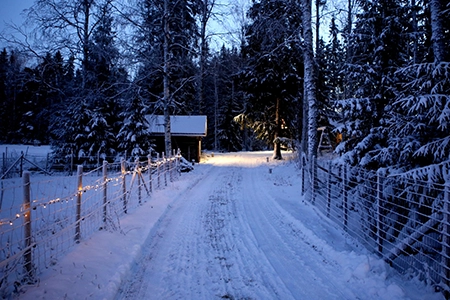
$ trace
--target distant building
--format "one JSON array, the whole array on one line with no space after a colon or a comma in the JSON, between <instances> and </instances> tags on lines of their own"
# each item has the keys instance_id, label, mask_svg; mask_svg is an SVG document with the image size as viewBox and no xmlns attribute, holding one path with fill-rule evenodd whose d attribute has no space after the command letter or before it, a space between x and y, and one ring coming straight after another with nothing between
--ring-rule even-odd
<instances>
[{"instance_id":1,"label":"distant building","mask_svg":"<svg viewBox=\"0 0 450 300\"><path fill-rule=\"evenodd\" d=\"M188 159L186 160L200 162L201 152L201 139L207 135L207 116L171 116L171 125L172 147L174 150L180 149L182 156ZM164 132L164 116L160 115L147 115L146 117L149 123L149 131L156 147L156 151L160 153L165 151Z\"/></svg>"}]
</instances>

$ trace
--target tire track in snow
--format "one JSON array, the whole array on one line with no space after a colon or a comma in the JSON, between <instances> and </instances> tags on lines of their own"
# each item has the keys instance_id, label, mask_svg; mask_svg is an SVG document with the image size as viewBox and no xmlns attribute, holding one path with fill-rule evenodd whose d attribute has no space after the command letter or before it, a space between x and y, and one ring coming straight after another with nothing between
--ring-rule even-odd
<instances>
[{"instance_id":1,"label":"tire track in snow","mask_svg":"<svg viewBox=\"0 0 450 300\"><path fill-rule=\"evenodd\" d=\"M260 299L275 298L292 299L291 295L287 294L280 279L273 276L274 270L259 247L251 231L247 217L241 209L241 202L249 200L242 198L242 190L246 188L243 184L243 168L229 167L212 167L204 179L199 181L196 187L189 190L179 199L173 203L171 208L159 223L153 234L149 237L148 250L137 264L134 275L124 287L117 299Z\"/></svg>"},{"instance_id":2,"label":"tire track in snow","mask_svg":"<svg viewBox=\"0 0 450 300\"><path fill-rule=\"evenodd\" d=\"M260 299L259 295L273 295L273 291L265 291L265 287L254 283L260 280L253 275L258 268L259 262L254 260L253 249L248 250L245 241L246 232L241 232L241 226L236 209L234 194L235 185L239 185L241 175L236 168L224 167L211 168L207 176L175 202L170 210L159 223L150 240L148 250L137 264L134 275L125 286L117 299L211 299L215 298Z\"/></svg>"},{"instance_id":3,"label":"tire track in snow","mask_svg":"<svg viewBox=\"0 0 450 300\"><path fill-rule=\"evenodd\" d=\"M244 203L243 209L247 214L252 231L267 259L272 265L276 274L283 282L285 287L295 299L339 299L354 298L354 294L342 292L333 288L333 278L337 273L333 268L336 264L330 259L324 257L322 252L302 233L300 229L286 219L288 213L283 210L270 195L267 186L273 184L260 176L262 172L247 171L247 182L243 197L253 201L248 201ZM324 276L330 280L323 281Z\"/></svg>"},{"instance_id":4,"label":"tire track in snow","mask_svg":"<svg viewBox=\"0 0 450 300\"><path fill-rule=\"evenodd\" d=\"M195 298L194 292L202 293L201 287L209 285L204 280L207 276L195 276L195 274L203 272L202 266L206 264L204 260L204 236L202 232L201 219L205 212L205 199L203 199L204 189L211 189L218 177L218 173L214 168L210 168L208 175L197 182L196 186L189 189L174 203L169 211L159 223L154 233L149 239L148 251L142 256L142 260L137 263L135 276L131 278L118 299L170 299Z\"/></svg>"},{"instance_id":5,"label":"tire track in snow","mask_svg":"<svg viewBox=\"0 0 450 300\"><path fill-rule=\"evenodd\" d=\"M250 168L223 166L213 166L208 169L205 176L172 203L171 207L158 223L148 241L147 251L143 254L134 271L134 275L124 287L117 299L338 299L352 298L350 296L336 295L329 282L323 282L324 274L336 275L336 269L332 269L334 262L329 261L318 251L310 251L315 248L308 236L302 233L302 228L276 201L271 195L273 191L273 183L270 178L265 178L263 174L266 169L254 165Z\"/></svg>"},{"instance_id":6,"label":"tire track in snow","mask_svg":"<svg viewBox=\"0 0 450 300\"><path fill-rule=\"evenodd\" d=\"M227 174L230 178L226 180L227 185L218 190L210 200L211 204L206 222L205 221L206 229L209 233L209 241L214 254L213 261L209 261L211 266L219 264L221 269L220 278L223 290L217 295L221 298L228 299L268 299L280 294L279 288L280 282L272 280L272 269L266 267L267 263L260 250L258 249L256 241L250 233L248 222L241 210L237 208L238 204L242 201L240 192L243 188L242 179L242 168L234 168L232 172Z\"/></svg>"}]
</instances>

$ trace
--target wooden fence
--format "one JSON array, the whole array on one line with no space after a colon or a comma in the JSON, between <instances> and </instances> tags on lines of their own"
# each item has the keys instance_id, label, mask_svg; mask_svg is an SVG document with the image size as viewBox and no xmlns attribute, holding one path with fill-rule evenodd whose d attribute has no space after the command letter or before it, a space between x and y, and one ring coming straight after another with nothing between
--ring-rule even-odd
<instances>
[{"instance_id":1,"label":"wooden fence","mask_svg":"<svg viewBox=\"0 0 450 300\"><path fill-rule=\"evenodd\" d=\"M140 206L144 201L148 200L154 190L163 188L179 176L180 164L180 154L166 159L163 155L153 160L150 156L147 160L128 163L123 159L120 164L109 164L105 161L100 168L85 173L82 166L78 166L76 176L49 177L37 174L33 179L28 171L24 172L22 178L0 180L0 298L8 298L19 290L21 286L35 283L41 271L51 266L72 247L95 232L106 228L115 229L119 226L119 218Z\"/></svg>"}]
</instances>

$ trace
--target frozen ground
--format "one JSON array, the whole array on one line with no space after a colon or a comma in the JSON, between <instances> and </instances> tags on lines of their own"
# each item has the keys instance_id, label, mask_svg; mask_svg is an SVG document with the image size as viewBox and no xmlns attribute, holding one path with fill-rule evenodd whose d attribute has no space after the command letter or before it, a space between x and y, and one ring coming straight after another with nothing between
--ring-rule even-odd
<instances>
[{"instance_id":1,"label":"frozen ground","mask_svg":"<svg viewBox=\"0 0 450 300\"><path fill-rule=\"evenodd\" d=\"M193 172L184 175L168 189L155 192L144 205L121 220L119 230L99 232L75 247L70 253L41 275L39 284L28 287L19 298L24 299L442 299L441 294L436 294L414 279L406 281L376 257L366 252L301 198L298 171L288 159L281 162L266 162L269 152L217 154L195 168Z\"/></svg>"}]
</instances>

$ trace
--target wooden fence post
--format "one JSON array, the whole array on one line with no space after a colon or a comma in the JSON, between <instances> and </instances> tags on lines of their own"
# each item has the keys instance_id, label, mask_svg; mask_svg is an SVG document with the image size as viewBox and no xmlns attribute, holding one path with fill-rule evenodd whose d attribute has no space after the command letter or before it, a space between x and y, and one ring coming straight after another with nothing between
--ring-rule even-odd
<instances>
[{"instance_id":1,"label":"wooden fence post","mask_svg":"<svg viewBox=\"0 0 450 300\"><path fill-rule=\"evenodd\" d=\"M121 160L121 164L122 182L122 186L123 204L123 210L126 215L127 213L127 199L126 194L127 196L126 185L126 167L125 160L123 157Z\"/></svg>"},{"instance_id":2,"label":"wooden fence post","mask_svg":"<svg viewBox=\"0 0 450 300\"><path fill-rule=\"evenodd\" d=\"M181 152L182 151L178 148L177 152L176 163L176 174L178 178L180 175L180 171L179 173L180 168Z\"/></svg>"},{"instance_id":3,"label":"wooden fence post","mask_svg":"<svg viewBox=\"0 0 450 300\"><path fill-rule=\"evenodd\" d=\"M74 167L74 160L73 149L71 149L70 162L70 167L69 165L70 170L69 171L69 175L72 176Z\"/></svg>"},{"instance_id":4,"label":"wooden fence post","mask_svg":"<svg viewBox=\"0 0 450 300\"><path fill-rule=\"evenodd\" d=\"M342 176L343 184L342 188L343 200L343 212L344 230L347 231L348 219L348 200L347 187L348 183L347 172L347 165L345 164L343 165L342 166Z\"/></svg>"},{"instance_id":5,"label":"wooden fence post","mask_svg":"<svg viewBox=\"0 0 450 300\"><path fill-rule=\"evenodd\" d=\"M448 170L448 167L444 166L445 169L443 171L445 177L444 190L444 201L442 227L442 245L441 262L442 274L441 276L445 286L448 286L450 282L450 170Z\"/></svg>"},{"instance_id":6,"label":"wooden fence post","mask_svg":"<svg viewBox=\"0 0 450 300\"><path fill-rule=\"evenodd\" d=\"M107 168L108 164L106 160L104 160L103 163L103 222L106 223L107 217L107 181L108 183L107 174Z\"/></svg>"},{"instance_id":7,"label":"wooden fence post","mask_svg":"<svg viewBox=\"0 0 450 300\"><path fill-rule=\"evenodd\" d=\"M328 167L327 186L327 203L326 207L327 215L328 219L330 217L331 201L331 182L332 168L332 164L330 160L328 163Z\"/></svg>"},{"instance_id":8,"label":"wooden fence post","mask_svg":"<svg viewBox=\"0 0 450 300\"><path fill-rule=\"evenodd\" d=\"M136 158L135 163L135 171L137 175L138 183L138 200L139 206L142 202L142 200L141 189L142 189L141 184L141 174L139 158ZM130 188L131 190L131 187Z\"/></svg>"},{"instance_id":9,"label":"wooden fence post","mask_svg":"<svg viewBox=\"0 0 450 300\"><path fill-rule=\"evenodd\" d=\"M81 237L81 205L83 189L82 182L83 171L83 167L82 165L78 165L77 172L78 184L77 189L78 193L77 194L76 213L76 217L75 238L75 242L79 244Z\"/></svg>"},{"instance_id":10,"label":"wooden fence post","mask_svg":"<svg viewBox=\"0 0 450 300\"><path fill-rule=\"evenodd\" d=\"M167 166L166 161L167 163L165 156L164 151L162 154L163 167L164 177L165 186L167 186Z\"/></svg>"},{"instance_id":11,"label":"wooden fence post","mask_svg":"<svg viewBox=\"0 0 450 300\"><path fill-rule=\"evenodd\" d=\"M23 200L24 216L24 233L25 243L24 262L24 266L26 274L30 278L34 277L33 271L32 256L31 246L32 246L31 218L31 205L30 172L23 172L23 190L24 196Z\"/></svg>"},{"instance_id":12,"label":"wooden fence post","mask_svg":"<svg viewBox=\"0 0 450 300\"><path fill-rule=\"evenodd\" d=\"M152 167L151 156L149 153L148 158L148 163L149 179L149 192L152 193Z\"/></svg>"},{"instance_id":13,"label":"wooden fence post","mask_svg":"<svg viewBox=\"0 0 450 300\"><path fill-rule=\"evenodd\" d=\"M172 155L169 159L169 163L168 161L169 165L168 164L169 171L169 176L170 182L173 182L173 157Z\"/></svg>"},{"instance_id":14,"label":"wooden fence post","mask_svg":"<svg viewBox=\"0 0 450 300\"><path fill-rule=\"evenodd\" d=\"M381 175L377 172L377 185L376 206L376 215L377 213L376 220L377 238L378 252L381 254L383 250L382 228L382 180Z\"/></svg>"},{"instance_id":15,"label":"wooden fence post","mask_svg":"<svg viewBox=\"0 0 450 300\"><path fill-rule=\"evenodd\" d=\"M159 189L160 187L160 162L159 153L157 153L157 185Z\"/></svg>"},{"instance_id":16,"label":"wooden fence post","mask_svg":"<svg viewBox=\"0 0 450 300\"><path fill-rule=\"evenodd\" d=\"M182 156L181 151L182 150L178 149L177 162L177 175L180 176L181 174L181 160Z\"/></svg>"}]
</instances>

